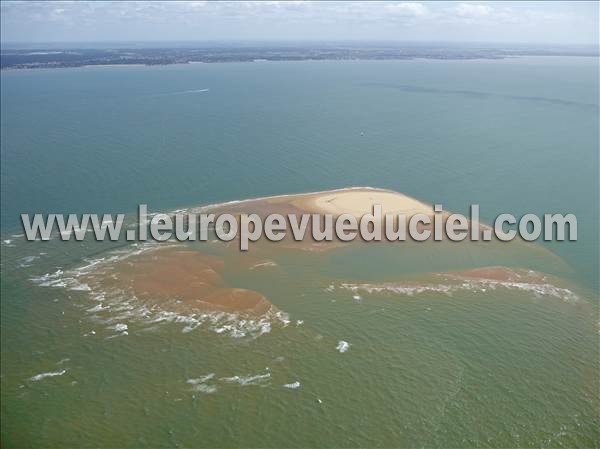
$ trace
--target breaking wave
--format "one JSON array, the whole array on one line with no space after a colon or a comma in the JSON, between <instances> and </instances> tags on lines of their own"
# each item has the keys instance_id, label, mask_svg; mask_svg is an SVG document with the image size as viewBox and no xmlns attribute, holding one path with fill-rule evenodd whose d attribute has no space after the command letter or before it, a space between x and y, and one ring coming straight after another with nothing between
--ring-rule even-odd
<instances>
[{"instance_id":1,"label":"breaking wave","mask_svg":"<svg viewBox=\"0 0 600 449\"><path fill-rule=\"evenodd\" d=\"M523 282L511 281L503 281L488 279L477 279L475 280L466 280L456 283L419 284L387 283L378 284L364 283L341 283L336 287L343 289L352 291L354 293L363 292L371 294L376 293L385 293L397 295L412 296L427 293L438 293L450 296L455 293L462 292L468 292L483 293L500 289L514 290L531 293L538 297L553 297L569 302L576 302L580 300L579 296L570 289L561 287L548 283ZM332 284L325 289L327 291L334 291L336 286Z\"/></svg>"},{"instance_id":2,"label":"breaking wave","mask_svg":"<svg viewBox=\"0 0 600 449\"><path fill-rule=\"evenodd\" d=\"M91 303L83 305L85 313L90 321L111 334L108 338L128 335L131 330L150 330L159 325L168 323L181 325L181 333L189 333L197 329L202 329L233 338L257 338L271 332L274 327L285 328L290 322L289 315L273 307L260 316L252 316L241 313L217 311L211 312L181 312L176 299L160 305L148 305L134 295L119 288L103 286L100 281L103 277L111 276L111 270L114 264L140 254L171 246L180 246L156 243L132 244L128 249L115 250L104 256L96 259L88 259L84 265L68 270L59 268L53 272L30 278L31 281L41 287L59 288L86 293ZM95 336L99 329L86 331L85 336Z\"/></svg>"},{"instance_id":3,"label":"breaking wave","mask_svg":"<svg viewBox=\"0 0 600 449\"><path fill-rule=\"evenodd\" d=\"M347 352L350 347L350 344L347 342L342 340L340 341L339 341L336 347L336 350L341 353L343 353Z\"/></svg>"},{"instance_id":4,"label":"breaking wave","mask_svg":"<svg viewBox=\"0 0 600 449\"><path fill-rule=\"evenodd\" d=\"M216 378L215 373L211 373L195 378L186 379L186 383L191 386L190 390L194 392L200 392L206 394L211 394L218 391L217 383L230 384L236 384L242 386L253 386L268 387L270 384L271 373L267 367L265 373L242 375L236 375L228 377L224 377ZM296 383L283 385L287 388L297 388L300 386L299 382L294 382Z\"/></svg>"},{"instance_id":5,"label":"breaking wave","mask_svg":"<svg viewBox=\"0 0 600 449\"><path fill-rule=\"evenodd\" d=\"M197 392L201 392L207 394L211 394L217 392L217 387L214 385L210 385L205 382L207 382L215 377L215 373L211 373L197 378L192 378L187 380L186 383L192 386L191 390Z\"/></svg>"},{"instance_id":6,"label":"breaking wave","mask_svg":"<svg viewBox=\"0 0 600 449\"><path fill-rule=\"evenodd\" d=\"M61 376L65 374L67 371L66 369L54 372L47 372L35 375L28 380L33 381L39 381L46 378L51 377Z\"/></svg>"},{"instance_id":7,"label":"breaking wave","mask_svg":"<svg viewBox=\"0 0 600 449\"><path fill-rule=\"evenodd\" d=\"M230 377L223 377L218 380L230 383L237 383L243 386L255 385L262 386L266 386L271 376L270 372L265 372L267 373L261 374L250 375L242 376L237 375Z\"/></svg>"}]
</instances>

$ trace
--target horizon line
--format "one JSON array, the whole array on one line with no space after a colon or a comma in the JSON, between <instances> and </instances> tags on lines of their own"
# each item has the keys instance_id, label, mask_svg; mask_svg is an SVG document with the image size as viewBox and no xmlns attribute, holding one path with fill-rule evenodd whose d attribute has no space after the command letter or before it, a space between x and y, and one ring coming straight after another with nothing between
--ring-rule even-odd
<instances>
[{"instance_id":1,"label":"horizon line","mask_svg":"<svg viewBox=\"0 0 600 449\"><path fill-rule=\"evenodd\" d=\"M213 39L178 40L172 39L142 40L80 40L66 41L62 40L34 41L12 41L0 40L0 47L11 46L56 45L73 45L82 44L89 45L96 44L100 45L121 44L203 44L210 43L233 44L274 44L278 43L319 44L329 45L334 44L360 44L420 44L477 45L495 45L538 46L551 47L555 46L600 48L600 43L567 42L555 42L497 41L493 40L487 41L441 40L413 40L369 39L295 39L238 39L219 38Z\"/></svg>"}]
</instances>

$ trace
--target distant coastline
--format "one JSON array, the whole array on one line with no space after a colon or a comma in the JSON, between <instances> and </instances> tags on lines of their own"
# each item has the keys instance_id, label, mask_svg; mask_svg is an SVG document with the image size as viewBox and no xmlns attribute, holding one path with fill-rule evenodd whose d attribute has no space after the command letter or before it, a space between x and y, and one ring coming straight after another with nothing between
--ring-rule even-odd
<instances>
[{"instance_id":1,"label":"distant coastline","mask_svg":"<svg viewBox=\"0 0 600 449\"><path fill-rule=\"evenodd\" d=\"M272 46L268 45L227 46L223 45L193 47L149 48L60 48L53 44L50 48L3 48L1 55L1 70L52 68L67 68L97 66L160 66L176 64L203 63L285 61L379 60L407 60L420 59L443 60L475 60L479 59L494 60L523 56L577 56L598 57L598 48L586 47L555 47L515 46L511 47L491 46L466 46L437 44L419 45L382 44L308 45L297 44Z\"/></svg>"}]
</instances>

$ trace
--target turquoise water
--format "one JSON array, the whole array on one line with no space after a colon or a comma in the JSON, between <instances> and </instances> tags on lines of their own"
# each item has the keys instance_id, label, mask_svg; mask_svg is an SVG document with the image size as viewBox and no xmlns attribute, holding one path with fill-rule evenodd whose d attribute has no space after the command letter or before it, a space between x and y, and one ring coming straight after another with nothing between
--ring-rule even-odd
<instances>
[{"instance_id":1,"label":"turquoise water","mask_svg":"<svg viewBox=\"0 0 600 449\"><path fill-rule=\"evenodd\" d=\"M598 444L598 220L598 58L552 58L481 61L384 61L209 64L157 67L91 68L2 72L2 177L2 444L6 447L475 447L590 447ZM288 316L289 323L273 320L269 332L244 328L245 338L214 332L222 323L197 325L191 332L183 331L190 321L135 317L122 297L103 312L90 311L99 303L85 291L42 286L41 276L78 270L85 264L131 249L118 243L23 242L18 218L20 213L132 213L141 202L158 211L252 197L365 185L392 189L464 214L471 203L480 203L483 221L491 222L498 213L576 213L579 241L542 243L567 262L561 276L577 292L578 302L507 289L492 292L466 291L450 296L431 293L414 295L364 294L359 302L346 290L326 288L347 279L390 280L415 270L414 260L379 249L277 259L281 271L253 276L230 274L230 283L258 290ZM418 272L437 265L435 253L421 259ZM340 340L351 343L345 354L335 350ZM36 374L66 372L34 381ZM127 324L127 336L115 325ZM213 373L212 379L188 383Z\"/></svg>"}]
</instances>

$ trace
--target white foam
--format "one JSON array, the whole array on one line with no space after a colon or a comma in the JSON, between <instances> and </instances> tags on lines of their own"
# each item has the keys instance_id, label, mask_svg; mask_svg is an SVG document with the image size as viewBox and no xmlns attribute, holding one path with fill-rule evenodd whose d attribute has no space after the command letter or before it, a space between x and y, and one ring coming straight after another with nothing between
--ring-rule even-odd
<instances>
[{"instance_id":1,"label":"white foam","mask_svg":"<svg viewBox=\"0 0 600 449\"><path fill-rule=\"evenodd\" d=\"M338 287L356 292L361 291L368 293L387 293L410 296L426 293L441 293L450 296L456 292L465 291L486 293L489 290L493 290L500 288L511 290L516 290L533 293L537 296L546 296L555 297L570 302L576 302L580 298L570 289L558 287L554 285L546 283L517 282L507 281L500 281L484 279L466 280L462 282L454 284L425 284L421 285L399 284L357 284L343 283Z\"/></svg>"},{"instance_id":2,"label":"white foam","mask_svg":"<svg viewBox=\"0 0 600 449\"><path fill-rule=\"evenodd\" d=\"M91 291L91 289L88 284L82 283L81 284L71 287L70 290L79 291Z\"/></svg>"},{"instance_id":3,"label":"white foam","mask_svg":"<svg viewBox=\"0 0 600 449\"><path fill-rule=\"evenodd\" d=\"M217 387L213 385L207 385L206 382L213 379L216 375L214 373L210 373L203 376L196 378L190 378L185 382L192 385L192 391L203 392L201 393L210 394L217 392Z\"/></svg>"},{"instance_id":4,"label":"white foam","mask_svg":"<svg viewBox=\"0 0 600 449\"><path fill-rule=\"evenodd\" d=\"M199 384L198 385L194 385L192 388L193 391L200 392L207 394L211 394L216 392L217 391L217 387L213 385Z\"/></svg>"},{"instance_id":5,"label":"white foam","mask_svg":"<svg viewBox=\"0 0 600 449\"><path fill-rule=\"evenodd\" d=\"M63 270L59 269L53 273L47 273L41 276L31 278L29 279L40 286L45 287L64 286L65 284L62 278L63 274L64 274Z\"/></svg>"},{"instance_id":6,"label":"white foam","mask_svg":"<svg viewBox=\"0 0 600 449\"><path fill-rule=\"evenodd\" d=\"M33 381L37 381L50 377L61 376L67 372L66 368L64 370L53 372L49 372L38 374L30 378L29 380Z\"/></svg>"},{"instance_id":7,"label":"white foam","mask_svg":"<svg viewBox=\"0 0 600 449\"><path fill-rule=\"evenodd\" d=\"M350 346L351 345L347 342L342 340L340 340L337 345L336 348L340 353L344 353L347 352Z\"/></svg>"},{"instance_id":8,"label":"white foam","mask_svg":"<svg viewBox=\"0 0 600 449\"><path fill-rule=\"evenodd\" d=\"M110 308L102 306L102 304L97 304L97 305L85 311L93 313L95 312L99 312Z\"/></svg>"},{"instance_id":9,"label":"white foam","mask_svg":"<svg viewBox=\"0 0 600 449\"><path fill-rule=\"evenodd\" d=\"M119 323L111 327L113 329L118 332L123 332L128 330L128 326L127 324Z\"/></svg>"},{"instance_id":10,"label":"white foam","mask_svg":"<svg viewBox=\"0 0 600 449\"><path fill-rule=\"evenodd\" d=\"M273 261L268 261L264 262L258 263L250 267L250 270L254 270L258 268L267 267L272 267L277 266L277 263Z\"/></svg>"},{"instance_id":11,"label":"white foam","mask_svg":"<svg viewBox=\"0 0 600 449\"><path fill-rule=\"evenodd\" d=\"M26 268L30 267L33 263L35 261L41 258L40 257L39 255L31 255L33 256L28 256L21 258L18 262L18 266L21 268Z\"/></svg>"},{"instance_id":12,"label":"white foam","mask_svg":"<svg viewBox=\"0 0 600 449\"><path fill-rule=\"evenodd\" d=\"M123 248L111 251L102 257L86 260L82 266L67 270L60 268L53 272L29 279L41 287L65 288L71 290L86 292L90 300L96 302L85 309L92 321L126 335L127 328L123 321L137 320L149 325L164 323L182 323L182 333L189 333L201 327L206 330L234 338L256 338L270 332L275 325L285 327L291 322L287 314L272 308L260 317L248 316L241 314L221 312L200 313L179 313L168 309L171 304L177 305L175 300L160 306L154 305L149 308L131 293L115 287L106 288L101 281L108 277L115 277L113 270L114 264L143 253L167 247L163 244L157 243L140 244L136 243ZM176 244L168 247L178 247L182 245Z\"/></svg>"},{"instance_id":13,"label":"white foam","mask_svg":"<svg viewBox=\"0 0 600 449\"><path fill-rule=\"evenodd\" d=\"M223 377L218 380L226 382L233 383L237 383L243 386L258 385L263 385L270 378L271 374L268 372L264 374L261 374L242 376Z\"/></svg>"},{"instance_id":14,"label":"white foam","mask_svg":"<svg viewBox=\"0 0 600 449\"><path fill-rule=\"evenodd\" d=\"M203 376L196 378L191 378L186 381L188 384L195 385L202 383L204 383L209 380L214 378L215 377L215 373L210 373Z\"/></svg>"},{"instance_id":15,"label":"white foam","mask_svg":"<svg viewBox=\"0 0 600 449\"><path fill-rule=\"evenodd\" d=\"M422 285L418 286L402 285L394 285L362 284L354 284L342 283L339 287L344 289L348 289L353 292L362 291L369 293L391 293L412 296L412 295L427 292L438 292L447 293L451 291L451 286L445 285Z\"/></svg>"}]
</instances>

